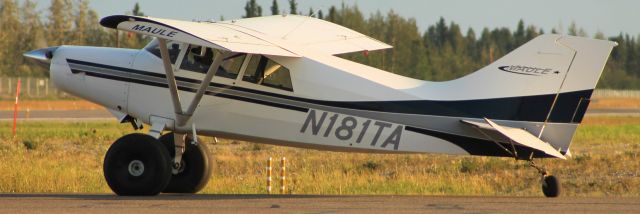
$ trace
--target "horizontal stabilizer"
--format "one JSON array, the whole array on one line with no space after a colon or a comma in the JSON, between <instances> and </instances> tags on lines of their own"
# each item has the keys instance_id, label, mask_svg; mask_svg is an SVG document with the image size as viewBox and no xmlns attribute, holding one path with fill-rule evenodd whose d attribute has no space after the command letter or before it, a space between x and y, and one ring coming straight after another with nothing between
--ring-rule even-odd
<instances>
[{"instance_id":1,"label":"horizontal stabilizer","mask_svg":"<svg viewBox=\"0 0 640 214\"><path fill-rule=\"evenodd\" d=\"M519 145L531 148L545 153L551 156L563 159L567 158L557 150L547 143L538 138L527 131L522 129L503 126L501 126L490 120L485 118L486 123L463 120L461 122L486 130L494 131L507 138Z\"/></svg>"}]
</instances>

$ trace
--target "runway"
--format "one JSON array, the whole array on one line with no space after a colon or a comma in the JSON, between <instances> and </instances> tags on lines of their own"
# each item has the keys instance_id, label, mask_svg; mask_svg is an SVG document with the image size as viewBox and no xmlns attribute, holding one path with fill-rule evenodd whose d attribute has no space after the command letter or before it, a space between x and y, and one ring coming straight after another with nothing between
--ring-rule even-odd
<instances>
[{"instance_id":1,"label":"runway","mask_svg":"<svg viewBox=\"0 0 640 214\"><path fill-rule=\"evenodd\" d=\"M311 213L640 213L640 198L616 198L612 197L594 198L583 198L565 197L555 198L533 197L502 197L430 196L331 196L309 195L164 195L153 197L120 197L112 195L39 194L0 194L0 213L158 213Z\"/></svg>"}]
</instances>

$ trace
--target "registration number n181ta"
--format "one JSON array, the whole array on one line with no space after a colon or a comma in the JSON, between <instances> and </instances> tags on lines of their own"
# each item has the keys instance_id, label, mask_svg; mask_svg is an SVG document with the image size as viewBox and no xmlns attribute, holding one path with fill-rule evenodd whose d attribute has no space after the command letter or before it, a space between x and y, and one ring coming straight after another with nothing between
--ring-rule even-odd
<instances>
[{"instance_id":1,"label":"registration number n181ta","mask_svg":"<svg viewBox=\"0 0 640 214\"><path fill-rule=\"evenodd\" d=\"M310 132L313 135L328 138L336 138L343 141L359 143L366 143L373 147L378 146L382 148L386 148L392 146L394 150L398 150L404 127L401 125L380 121L335 113L322 111L318 111L310 109L304 122L300 130L301 134ZM372 138L366 140L366 134L371 132L375 133Z\"/></svg>"}]
</instances>

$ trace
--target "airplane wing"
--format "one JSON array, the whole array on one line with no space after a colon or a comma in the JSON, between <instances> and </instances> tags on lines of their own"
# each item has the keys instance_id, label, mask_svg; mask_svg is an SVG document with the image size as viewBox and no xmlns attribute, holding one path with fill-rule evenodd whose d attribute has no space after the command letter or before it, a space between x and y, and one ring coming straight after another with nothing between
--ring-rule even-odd
<instances>
[{"instance_id":1,"label":"airplane wing","mask_svg":"<svg viewBox=\"0 0 640 214\"><path fill-rule=\"evenodd\" d=\"M514 143L540 151L557 158L565 159L567 158L557 150L547 143L538 138L527 131L522 129L509 127L505 126L501 126L490 120L484 117L486 123L470 121L468 120L460 120L464 123L485 130L494 131L507 138L514 142Z\"/></svg>"},{"instance_id":2,"label":"airplane wing","mask_svg":"<svg viewBox=\"0 0 640 214\"><path fill-rule=\"evenodd\" d=\"M327 53L332 55L346 53L364 51L371 51L391 48L393 47L382 42L345 27L320 19L306 16L294 15L276 15L243 19L232 21L226 21L220 23L252 30L257 33L256 36L265 35L281 39L286 42L299 46Z\"/></svg>"},{"instance_id":3,"label":"airplane wing","mask_svg":"<svg viewBox=\"0 0 640 214\"><path fill-rule=\"evenodd\" d=\"M115 15L103 18L100 22L102 26L151 36L170 40L211 47L234 52L295 57L299 57L299 55L263 39L231 28L227 25L203 22L194 22L145 17L122 15Z\"/></svg>"},{"instance_id":4,"label":"airplane wing","mask_svg":"<svg viewBox=\"0 0 640 214\"><path fill-rule=\"evenodd\" d=\"M370 51L391 48L391 46L345 27L312 17L293 15L281 16L281 15L251 18L220 22L195 22L156 18L121 15L115 15L103 18L100 23L105 27L147 35L186 43L207 46L234 52L295 57L301 56L294 50L301 49L317 51L331 55L362 51Z\"/></svg>"}]
</instances>

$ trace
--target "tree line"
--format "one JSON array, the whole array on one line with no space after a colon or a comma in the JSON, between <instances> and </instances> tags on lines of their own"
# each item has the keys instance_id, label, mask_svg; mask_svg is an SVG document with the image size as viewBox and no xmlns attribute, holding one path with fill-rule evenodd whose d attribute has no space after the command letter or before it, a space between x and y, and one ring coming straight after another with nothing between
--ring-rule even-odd
<instances>
[{"instance_id":1,"label":"tree line","mask_svg":"<svg viewBox=\"0 0 640 214\"><path fill-rule=\"evenodd\" d=\"M393 11L383 13L379 11L367 16L360 11L358 7L344 4L332 6L327 11L310 9L305 13L300 11L296 0L286 0L287 7L280 7L278 0L273 0L271 6L265 10L254 0L247 0L244 9L244 18L267 15L296 14L311 16L342 25L389 44L395 48L387 50L339 55L345 58L395 73L415 78L436 81L455 79L479 69L539 35L544 34L544 30L534 25L526 25L522 19L514 30L504 27L491 29L485 28L477 32L472 27L463 32L457 23L441 18L421 33L415 19L403 17ZM0 7L0 49L0 76L46 75L44 70L26 63L21 54L26 51L49 46L68 45L116 46L130 48L141 48L150 39L140 35L125 33L103 28L98 24L99 18L96 12L88 7L88 0L52 0L45 17L41 17L32 0L26 0L20 5L14 0L2 0ZM619 46L614 48L598 86L600 88L629 89L640 89L640 43L635 36L621 33L615 36L607 37L598 31L593 37L599 39L606 39L618 42ZM570 35L587 36L584 30L572 23L565 32ZM143 15L137 3L129 14ZM564 29L551 29L550 33L557 33Z\"/></svg>"}]
</instances>

